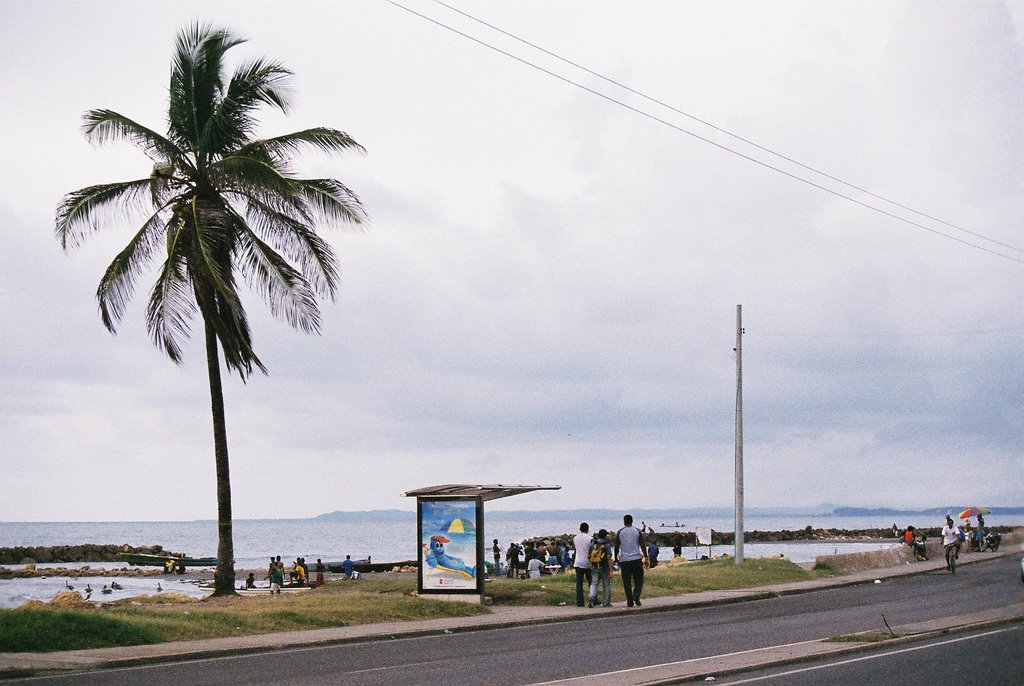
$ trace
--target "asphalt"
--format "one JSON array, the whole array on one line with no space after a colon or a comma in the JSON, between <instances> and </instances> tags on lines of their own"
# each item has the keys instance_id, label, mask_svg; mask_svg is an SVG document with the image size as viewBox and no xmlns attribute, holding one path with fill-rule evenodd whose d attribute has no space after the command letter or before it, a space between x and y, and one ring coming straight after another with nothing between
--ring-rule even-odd
<instances>
[{"instance_id":1,"label":"asphalt","mask_svg":"<svg viewBox=\"0 0 1024 686\"><path fill-rule=\"evenodd\" d=\"M0 679L40 674L122 667L199 658L260 652L304 646L327 645L358 641L387 640L397 637L484 630L543 623L576 621L602 615L662 611L748 601L782 595L797 594L931 572L944 568L943 560L935 560L862 570L842 576L784 583L745 589L712 591L646 599L642 608L615 607L581 610L574 606L542 607L492 607L491 614L462 618L373 623L355 626L122 647L42 653L0 653ZM1024 620L1024 602L1005 607L891 627L895 637L882 643L838 642L821 639L709 657L556 682L562 684L585 684L589 686L643 684L669 684L700 677L717 676L770 666L816 659L825 656L868 650L929 636ZM1014 555L1018 552L1001 551L997 554L961 555L961 566L1001 557Z\"/></svg>"}]
</instances>

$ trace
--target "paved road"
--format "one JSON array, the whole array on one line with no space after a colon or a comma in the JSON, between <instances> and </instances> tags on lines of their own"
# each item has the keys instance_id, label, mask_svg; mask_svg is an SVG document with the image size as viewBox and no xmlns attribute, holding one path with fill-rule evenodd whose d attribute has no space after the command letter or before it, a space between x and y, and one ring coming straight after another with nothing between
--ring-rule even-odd
<instances>
[{"instance_id":1,"label":"paved road","mask_svg":"<svg viewBox=\"0 0 1024 686\"><path fill-rule=\"evenodd\" d=\"M956 635L943 635L862 654L838 656L824 660L717 678L715 683L724 685L761 684L768 686L808 686L827 683L833 686L858 686L864 684L875 686L961 686L965 684L983 684L987 686L1018 686L1024 682L1024 628L1019 623Z\"/></svg>"},{"instance_id":2,"label":"paved road","mask_svg":"<svg viewBox=\"0 0 1024 686\"><path fill-rule=\"evenodd\" d=\"M1004 558L960 567L955 576L942 572L884 580L880 583L838 588L733 605L649 612L645 611L573 622L352 643L174 663L136 668L98 671L33 679L33 683L88 684L181 683L196 685L311 683L370 684L530 684L624 670L640 674L654 665L796 643L839 634L886 630L885 622L896 627L981 609L1002 608L1022 601L1018 561Z\"/></svg>"}]
</instances>

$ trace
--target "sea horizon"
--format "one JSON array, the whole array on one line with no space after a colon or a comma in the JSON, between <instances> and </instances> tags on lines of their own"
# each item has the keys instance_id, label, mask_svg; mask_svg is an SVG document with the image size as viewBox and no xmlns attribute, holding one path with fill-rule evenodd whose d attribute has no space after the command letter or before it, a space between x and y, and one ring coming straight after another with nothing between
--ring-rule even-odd
<instances>
[{"instance_id":1,"label":"sea horizon","mask_svg":"<svg viewBox=\"0 0 1024 686\"><path fill-rule=\"evenodd\" d=\"M734 516L734 508L730 506L665 508L572 508L507 510L485 508L485 517L496 519L553 519L566 517L577 518L621 518L622 514L630 513L638 522L641 518L658 519L674 519L678 517L713 517L717 519ZM968 506L937 506L922 508L867 507L824 504L815 506L784 507L758 506L744 508L744 517L830 517L943 516L948 513L955 516ZM232 522L295 522L385 520L415 520L416 509L382 508L370 510L338 510L305 517L233 517ZM216 517L199 518L106 520L0 520L0 524L86 524L147 523L156 524L217 522ZM1024 515L1024 505L1018 506L995 506L988 508L994 516Z\"/></svg>"}]
</instances>

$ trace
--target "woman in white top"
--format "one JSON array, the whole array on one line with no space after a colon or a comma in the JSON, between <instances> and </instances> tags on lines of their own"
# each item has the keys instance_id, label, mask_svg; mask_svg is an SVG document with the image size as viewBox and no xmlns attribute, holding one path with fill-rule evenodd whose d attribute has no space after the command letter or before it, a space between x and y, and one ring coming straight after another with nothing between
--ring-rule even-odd
<instances>
[{"instance_id":1,"label":"woman in white top","mask_svg":"<svg viewBox=\"0 0 1024 686\"><path fill-rule=\"evenodd\" d=\"M536 579L540 578L543 564L539 556L535 556L528 562L528 577L532 579Z\"/></svg>"}]
</instances>

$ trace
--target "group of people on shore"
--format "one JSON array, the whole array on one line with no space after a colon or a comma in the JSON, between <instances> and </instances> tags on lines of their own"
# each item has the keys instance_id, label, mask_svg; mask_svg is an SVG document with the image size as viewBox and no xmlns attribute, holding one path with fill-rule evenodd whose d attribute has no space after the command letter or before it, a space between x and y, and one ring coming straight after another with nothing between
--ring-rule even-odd
<instances>
[{"instance_id":1,"label":"group of people on shore","mask_svg":"<svg viewBox=\"0 0 1024 686\"><path fill-rule=\"evenodd\" d=\"M270 558L268 573L264 580L270 580L270 595L280 594L282 586L284 586L285 566L282 561L280 555ZM292 565L292 569L288 573L291 586L306 586L308 577L308 568L304 557L298 557ZM315 567L315 580L314 585L319 586L324 585L325 566L318 557ZM255 589L255 579L254 574L250 573L246 580L246 589Z\"/></svg>"},{"instance_id":2,"label":"group of people on shore","mask_svg":"<svg viewBox=\"0 0 1024 686\"><path fill-rule=\"evenodd\" d=\"M534 546L531 542L522 547L519 543L512 541L505 552L505 566L507 578L518 578L522 572L529 578L539 578L543 570L550 571L565 571L572 563L572 555L568 548L561 544L555 544ZM494 563L493 574L500 574L502 569L501 561L502 557L502 552L497 539L493 539L492 554Z\"/></svg>"},{"instance_id":3,"label":"group of people on shore","mask_svg":"<svg viewBox=\"0 0 1024 686\"><path fill-rule=\"evenodd\" d=\"M952 515L946 514L945 523L941 531L942 545L947 549L951 547L955 548L954 554L959 555L963 542L967 544L969 550L982 550L986 531L984 518L982 513L977 513L977 527L972 530L969 517L962 528L954 523ZM894 535L906 545L913 549L916 559L920 561L927 560L925 541L926 537L912 525L908 526L901 534L895 522L892 527Z\"/></svg>"},{"instance_id":4,"label":"group of people on shore","mask_svg":"<svg viewBox=\"0 0 1024 686\"><path fill-rule=\"evenodd\" d=\"M576 573L576 603L578 607L611 606L611 576L617 570L621 574L627 607L640 606L645 569L658 565L660 550L655 540L646 541L643 529L634 526L632 516L628 514L623 517L623 526L613 534L604 528L591 535L588 522L580 523L580 532L572 538L571 546L558 543L535 546L528 542L525 547L513 541L504 552L507 578L539 578L543 571L549 573L565 572L571 567ZM495 575L502 572L502 550L496 538L492 543L493 568ZM674 547L673 552L677 555L682 553Z\"/></svg>"},{"instance_id":5,"label":"group of people on shore","mask_svg":"<svg viewBox=\"0 0 1024 686\"><path fill-rule=\"evenodd\" d=\"M611 607L611 575L617 567L621 575L627 607L641 606L645 569L656 565L659 552L656 542L646 543L643 531L633 525L633 517L627 513L623 518L623 526L614 535L614 545L609 539L609 532L602 528L592 537L589 532L589 524L585 522L580 523L580 533L573 538L574 557L573 566L576 576L576 606L583 607L586 588L586 606L592 608L599 603L604 607Z\"/></svg>"}]
</instances>

